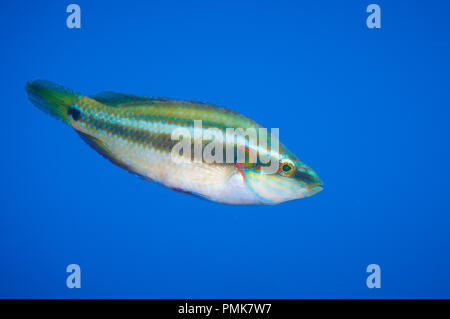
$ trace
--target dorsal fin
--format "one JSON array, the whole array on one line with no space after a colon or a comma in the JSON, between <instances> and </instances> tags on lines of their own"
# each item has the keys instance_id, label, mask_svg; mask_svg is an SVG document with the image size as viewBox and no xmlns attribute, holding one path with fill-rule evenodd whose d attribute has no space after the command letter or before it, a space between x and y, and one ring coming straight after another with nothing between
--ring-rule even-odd
<instances>
[{"instance_id":1,"label":"dorsal fin","mask_svg":"<svg viewBox=\"0 0 450 319\"><path fill-rule=\"evenodd\" d=\"M90 97L96 100L101 103L109 105L118 107L135 106L141 104L154 104L175 101L168 98L158 97L154 97L150 98L145 96L137 96L135 95L118 93L110 91L104 91Z\"/></svg>"},{"instance_id":2,"label":"dorsal fin","mask_svg":"<svg viewBox=\"0 0 450 319\"><path fill-rule=\"evenodd\" d=\"M128 104L140 102L150 100L146 97L142 97L129 94L115 93L117 92L108 91L104 91L90 97L101 103L113 106L118 106L124 104Z\"/></svg>"}]
</instances>

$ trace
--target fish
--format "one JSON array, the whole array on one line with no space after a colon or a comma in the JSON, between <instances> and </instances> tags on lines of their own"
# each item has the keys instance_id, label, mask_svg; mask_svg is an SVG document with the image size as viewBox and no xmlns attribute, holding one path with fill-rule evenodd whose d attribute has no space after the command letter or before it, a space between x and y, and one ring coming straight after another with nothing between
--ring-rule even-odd
<instances>
[{"instance_id":1,"label":"fish","mask_svg":"<svg viewBox=\"0 0 450 319\"><path fill-rule=\"evenodd\" d=\"M244 115L219 106L208 103L159 97L150 97L106 91L90 96L80 94L52 82L44 80L34 80L26 83L25 89L31 102L41 110L58 119L75 130L86 143L111 162L144 179L158 183L175 190L215 202L234 205L271 205L311 196L323 190L323 182L312 168L301 161L281 143L273 132L267 133L266 141L262 134L257 143L248 136L240 135L235 132L229 135L236 138L222 140L232 128L263 131L263 127ZM227 160L206 161L192 155L202 155L214 139L213 135L206 137L208 130L223 134L220 144L212 144L218 148L209 147L214 160L226 151ZM194 136L194 140L183 145L187 147L174 156L174 150L186 136L174 138L174 132L180 129ZM206 139L195 137L196 132Z\"/></svg>"}]
</instances>

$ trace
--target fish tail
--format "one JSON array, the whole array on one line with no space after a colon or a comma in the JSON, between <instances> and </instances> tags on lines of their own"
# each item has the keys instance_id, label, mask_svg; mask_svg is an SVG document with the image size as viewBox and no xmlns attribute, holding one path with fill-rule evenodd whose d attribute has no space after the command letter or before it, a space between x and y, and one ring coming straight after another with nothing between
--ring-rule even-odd
<instances>
[{"instance_id":1,"label":"fish tail","mask_svg":"<svg viewBox=\"0 0 450 319\"><path fill-rule=\"evenodd\" d=\"M70 120L69 107L75 103L78 96L78 94L59 85L45 80L36 80L34 81L27 82L25 89L31 102L38 108L47 113L68 124L70 124Z\"/></svg>"}]
</instances>

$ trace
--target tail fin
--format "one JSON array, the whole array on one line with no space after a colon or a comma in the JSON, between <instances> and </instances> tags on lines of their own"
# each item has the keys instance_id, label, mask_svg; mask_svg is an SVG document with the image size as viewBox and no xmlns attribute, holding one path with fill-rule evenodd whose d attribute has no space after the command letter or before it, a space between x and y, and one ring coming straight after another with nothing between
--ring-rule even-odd
<instances>
[{"instance_id":1,"label":"tail fin","mask_svg":"<svg viewBox=\"0 0 450 319\"><path fill-rule=\"evenodd\" d=\"M48 81L40 80L32 81L27 83L25 88L28 94L30 101L37 107L43 111L61 120L67 124L71 123L70 122L68 111L69 107L74 103L79 95L61 86Z\"/></svg>"}]
</instances>

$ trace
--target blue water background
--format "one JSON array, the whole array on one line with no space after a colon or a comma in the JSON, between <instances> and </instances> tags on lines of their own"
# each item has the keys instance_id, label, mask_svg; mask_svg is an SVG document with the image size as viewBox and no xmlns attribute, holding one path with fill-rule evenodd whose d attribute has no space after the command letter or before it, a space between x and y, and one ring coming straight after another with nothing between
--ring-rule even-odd
<instances>
[{"instance_id":1,"label":"blue water background","mask_svg":"<svg viewBox=\"0 0 450 319\"><path fill-rule=\"evenodd\" d=\"M0 298L89 298L93 297L204 298L407 298L450 297L450 26L448 1L376 1L382 9L382 29L367 29L365 1L78 1L82 11L82 29L76 30L66 28L66 1L3 1L0 6L1 61L0 97L1 101L0 260ZM264 126L280 128L280 138L285 145L319 173L324 182L324 191L310 198L272 206L228 206L200 200L142 180L108 162L89 147L72 130L35 108L27 99L24 89L26 81L39 78L51 80L88 95L104 90L214 102L245 114ZM74 263L82 268L82 289L67 289L65 266ZM366 266L373 263L381 265L381 289L366 288Z\"/></svg>"}]
</instances>

